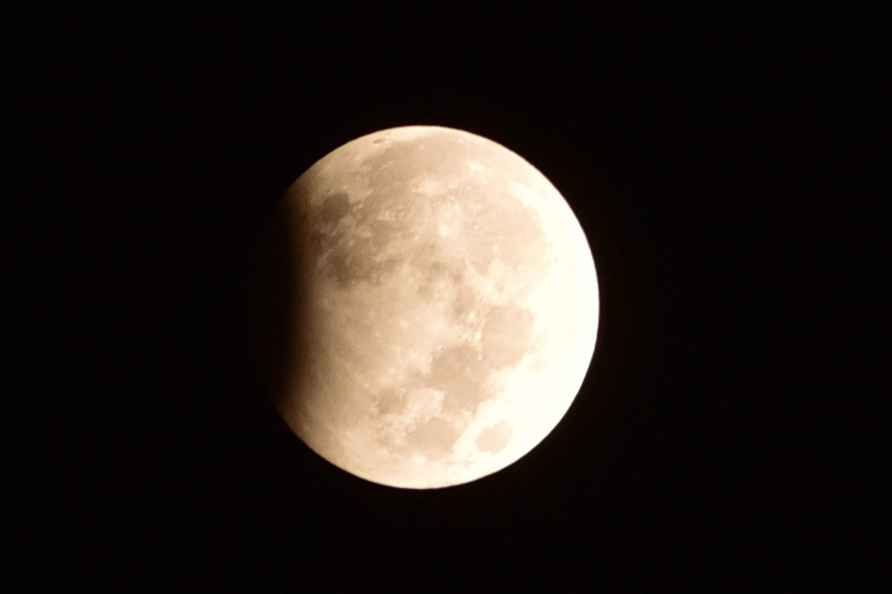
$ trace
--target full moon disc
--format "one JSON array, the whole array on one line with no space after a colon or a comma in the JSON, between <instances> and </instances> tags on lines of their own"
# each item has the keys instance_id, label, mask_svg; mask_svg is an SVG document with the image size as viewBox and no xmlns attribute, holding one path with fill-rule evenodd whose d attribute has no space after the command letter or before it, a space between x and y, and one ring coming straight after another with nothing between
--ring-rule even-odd
<instances>
[{"instance_id":1,"label":"full moon disc","mask_svg":"<svg viewBox=\"0 0 892 594\"><path fill-rule=\"evenodd\" d=\"M577 395L594 354L599 312L598 287L593 257L580 223L558 190L529 162L497 143L466 131L436 126L409 126L378 131L350 141L313 164L287 191L279 217L288 239L278 247L292 254L287 325L280 330L290 341L277 405L279 413L298 437L323 458L357 477L388 486L419 489L438 488L470 482L503 469L527 454L557 426Z\"/></svg>"}]
</instances>

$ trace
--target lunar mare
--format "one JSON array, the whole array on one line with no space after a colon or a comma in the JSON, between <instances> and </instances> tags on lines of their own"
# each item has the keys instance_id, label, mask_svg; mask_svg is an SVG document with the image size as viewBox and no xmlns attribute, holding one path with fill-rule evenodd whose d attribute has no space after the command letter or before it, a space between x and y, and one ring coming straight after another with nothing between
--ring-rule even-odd
<instances>
[{"instance_id":1,"label":"lunar mare","mask_svg":"<svg viewBox=\"0 0 892 594\"><path fill-rule=\"evenodd\" d=\"M289 188L282 206L295 259L293 280L302 299L294 305L294 341L300 342L278 405L282 418L311 449L340 468L372 482L403 488L437 488L474 481L514 463L541 442L566 413L579 390L593 355L598 321L598 291L594 261L581 226L560 193L535 167L505 147L468 132L436 126L409 126L375 132L348 142L316 162Z\"/></svg>"}]
</instances>

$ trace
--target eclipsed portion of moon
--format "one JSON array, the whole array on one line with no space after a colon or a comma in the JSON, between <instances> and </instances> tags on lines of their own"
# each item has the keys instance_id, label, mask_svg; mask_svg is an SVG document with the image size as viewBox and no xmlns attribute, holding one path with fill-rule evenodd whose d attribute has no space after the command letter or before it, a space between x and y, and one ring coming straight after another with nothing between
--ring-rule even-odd
<instances>
[{"instance_id":1,"label":"eclipsed portion of moon","mask_svg":"<svg viewBox=\"0 0 892 594\"><path fill-rule=\"evenodd\" d=\"M593 256L577 219L557 189L531 164L501 145L468 132L435 126L411 126L378 131L347 143L315 163L289 189L283 207L294 257L295 276L294 328L284 330L300 347L286 366L290 371L278 408L294 432L319 455L352 474L380 484L410 488L438 488L472 481L507 467L534 448L561 421L579 390L593 355L598 321L598 290Z\"/></svg>"}]
</instances>

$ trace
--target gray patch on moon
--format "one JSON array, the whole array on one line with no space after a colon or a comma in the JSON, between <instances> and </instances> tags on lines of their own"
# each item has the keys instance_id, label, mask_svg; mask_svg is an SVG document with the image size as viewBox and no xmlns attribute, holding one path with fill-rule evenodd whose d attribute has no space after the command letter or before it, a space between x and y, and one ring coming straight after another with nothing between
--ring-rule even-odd
<instances>
[{"instance_id":1,"label":"gray patch on moon","mask_svg":"<svg viewBox=\"0 0 892 594\"><path fill-rule=\"evenodd\" d=\"M512 433L510 426L507 422L503 421L488 427L481 432L475 442L479 450L483 452L492 453L498 452L506 446L510 439Z\"/></svg>"},{"instance_id":2,"label":"gray patch on moon","mask_svg":"<svg viewBox=\"0 0 892 594\"><path fill-rule=\"evenodd\" d=\"M547 240L537 213L510 196L501 194L474 205L474 210L468 215L477 223L466 232L467 252L471 263L480 274L486 275L491 264L497 259L514 272L529 275L530 280L540 277L547 269L550 252Z\"/></svg>"},{"instance_id":3,"label":"gray patch on moon","mask_svg":"<svg viewBox=\"0 0 892 594\"><path fill-rule=\"evenodd\" d=\"M373 284L381 284L389 274L399 266L401 257L393 257L376 260L373 253L362 249L356 250L344 245L340 245L332 251L323 267L323 273L334 281L339 289L346 290L363 281ZM359 240L356 244L365 244L370 242Z\"/></svg>"},{"instance_id":4,"label":"gray patch on moon","mask_svg":"<svg viewBox=\"0 0 892 594\"><path fill-rule=\"evenodd\" d=\"M412 453L420 453L434 460L441 459L448 457L456 440L461 435L461 431L451 423L441 417L434 417L420 424L407 434L407 440L406 444Z\"/></svg>"},{"instance_id":5,"label":"gray patch on moon","mask_svg":"<svg viewBox=\"0 0 892 594\"><path fill-rule=\"evenodd\" d=\"M482 348L484 360L494 368L499 368L515 364L526 355L531 346L533 335L534 316L528 309L512 305L500 305L492 308L486 317L482 333Z\"/></svg>"},{"instance_id":6,"label":"gray patch on moon","mask_svg":"<svg viewBox=\"0 0 892 594\"><path fill-rule=\"evenodd\" d=\"M440 260L434 260L425 265L417 262L413 262L419 269L420 282L418 288L419 296L427 300L435 300L446 286L451 288L458 294L462 287L468 288L464 281L464 272L458 265Z\"/></svg>"},{"instance_id":7,"label":"gray patch on moon","mask_svg":"<svg viewBox=\"0 0 892 594\"><path fill-rule=\"evenodd\" d=\"M324 276L333 280L339 289L346 290L363 281L375 284L382 282L404 259L404 255L382 256L391 242L406 239L406 226L382 216L380 203L364 203L358 208L350 203L347 193L337 193L328 197L319 209L318 216L325 224L311 232L311 243L319 269ZM351 214L350 224L339 224ZM367 233L358 233L359 228L368 229Z\"/></svg>"},{"instance_id":8,"label":"gray patch on moon","mask_svg":"<svg viewBox=\"0 0 892 594\"><path fill-rule=\"evenodd\" d=\"M426 378L426 384L445 393L443 404L443 411L450 414L463 413L474 413L478 405L493 395L485 386L491 370L489 366L479 358L477 350L472 345L460 344L442 350L433 357L430 370Z\"/></svg>"},{"instance_id":9,"label":"gray patch on moon","mask_svg":"<svg viewBox=\"0 0 892 594\"><path fill-rule=\"evenodd\" d=\"M456 294L452 306L452 312L455 318L460 322L465 321L466 317L474 311L480 305L480 298L471 286L466 283L460 283L456 282Z\"/></svg>"},{"instance_id":10,"label":"gray patch on moon","mask_svg":"<svg viewBox=\"0 0 892 594\"><path fill-rule=\"evenodd\" d=\"M385 389L376 396L374 407L377 413L401 415L409 406L403 393L411 393L417 388L431 388L443 392L442 410L440 414L422 423L407 433L405 442L400 444L398 436L391 434L387 428L381 427L377 440L384 446L396 453L421 453L429 457L441 458L447 456L456 442L471 422L478 406L494 395L486 386L491 370L488 365L481 361L475 348L467 344L460 344L442 350L434 356L428 373L417 374L402 385L400 392L393 388Z\"/></svg>"},{"instance_id":11,"label":"gray patch on moon","mask_svg":"<svg viewBox=\"0 0 892 594\"><path fill-rule=\"evenodd\" d=\"M320 216L322 223L328 226L335 226L350 210L350 206L349 195L344 192L338 192L328 196L324 201L320 210Z\"/></svg>"},{"instance_id":12,"label":"gray patch on moon","mask_svg":"<svg viewBox=\"0 0 892 594\"><path fill-rule=\"evenodd\" d=\"M389 388L380 393L376 400L375 406L379 414L400 414L406 411L407 407L406 396L394 388Z\"/></svg>"},{"instance_id":13,"label":"gray patch on moon","mask_svg":"<svg viewBox=\"0 0 892 594\"><path fill-rule=\"evenodd\" d=\"M488 383L493 371L518 362L527 354L532 343L534 315L525 308L507 305L493 307L485 319L482 336L482 352L469 343L458 344L441 350L433 355L429 372L416 375L404 387L409 390L418 387L429 387L443 392L442 413L408 433L406 445L412 449L395 448L399 451L416 451L431 457L445 457L470 423L481 404L495 395ZM478 447L493 452L504 447L510 436L510 427L498 425L485 431L478 440ZM392 388L381 392L376 399L376 410L382 414L398 414L406 410L407 402ZM380 435L381 441L393 448L395 444L394 436Z\"/></svg>"}]
</instances>

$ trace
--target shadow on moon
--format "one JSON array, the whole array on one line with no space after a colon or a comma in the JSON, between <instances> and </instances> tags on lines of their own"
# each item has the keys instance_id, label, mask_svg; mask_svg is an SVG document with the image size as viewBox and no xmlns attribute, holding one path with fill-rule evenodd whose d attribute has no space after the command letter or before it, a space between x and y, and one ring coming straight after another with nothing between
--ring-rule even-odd
<instances>
[{"instance_id":1,"label":"shadow on moon","mask_svg":"<svg viewBox=\"0 0 892 594\"><path fill-rule=\"evenodd\" d=\"M264 396L264 403L274 409L288 391L290 377L296 372L302 372L294 366L305 360L304 352L306 348L302 340L306 333L304 328L308 323L304 307L307 303L306 289L299 275L301 255L296 249L295 233L284 197L260 230L249 257L249 268L243 288L245 308L249 329L248 351L258 386Z\"/></svg>"}]
</instances>

